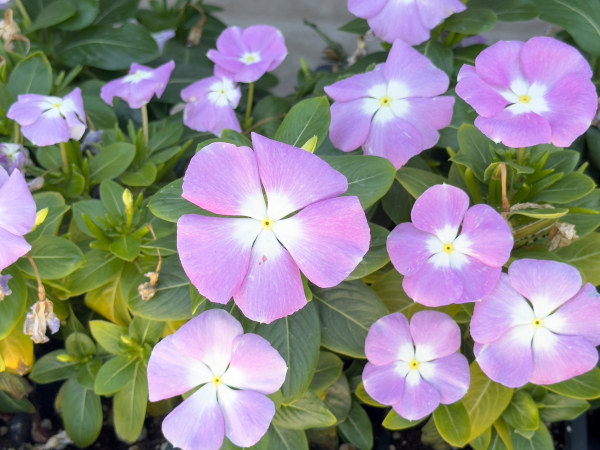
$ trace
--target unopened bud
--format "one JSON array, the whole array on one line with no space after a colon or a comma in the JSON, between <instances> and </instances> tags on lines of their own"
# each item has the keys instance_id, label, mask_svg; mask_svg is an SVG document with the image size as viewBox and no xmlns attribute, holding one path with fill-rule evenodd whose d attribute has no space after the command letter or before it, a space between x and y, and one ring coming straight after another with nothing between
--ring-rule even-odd
<instances>
[{"instance_id":1,"label":"unopened bud","mask_svg":"<svg viewBox=\"0 0 600 450\"><path fill-rule=\"evenodd\" d=\"M318 141L318 136L315 135L312 137L304 143L301 148L306 151L313 154L316 149Z\"/></svg>"},{"instance_id":2,"label":"unopened bud","mask_svg":"<svg viewBox=\"0 0 600 450\"><path fill-rule=\"evenodd\" d=\"M121 342L123 342L126 346L131 347L135 347L138 345L136 341L131 337L127 335L121 335L120 338Z\"/></svg>"},{"instance_id":3,"label":"unopened bud","mask_svg":"<svg viewBox=\"0 0 600 450\"><path fill-rule=\"evenodd\" d=\"M125 206L126 210L134 209L133 208L133 197L131 192L129 189L125 189L123 192L122 196L122 200Z\"/></svg>"},{"instance_id":4,"label":"unopened bud","mask_svg":"<svg viewBox=\"0 0 600 450\"><path fill-rule=\"evenodd\" d=\"M66 353L64 353L57 355L56 358L59 361L65 363L71 363L75 361L73 357L70 355Z\"/></svg>"},{"instance_id":5,"label":"unopened bud","mask_svg":"<svg viewBox=\"0 0 600 450\"><path fill-rule=\"evenodd\" d=\"M36 229L45 221L47 217L49 212L49 208L44 208L36 212L36 219L35 224L32 231Z\"/></svg>"}]
</instances>

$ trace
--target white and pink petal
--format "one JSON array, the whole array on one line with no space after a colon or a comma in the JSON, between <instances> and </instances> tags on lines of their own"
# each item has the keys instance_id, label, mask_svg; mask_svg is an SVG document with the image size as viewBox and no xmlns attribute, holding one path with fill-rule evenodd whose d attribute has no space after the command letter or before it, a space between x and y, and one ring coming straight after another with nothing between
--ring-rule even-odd
<instances>
[{"instance_id":1,"label":"white and pink petal","mask_svg":"<svg viewBox=\"0 0 600 450\"><path fill-rule=\"evenodd\" d=\"M403 314L398 312L384 316L376 321L369 329L365 343L365 352L367 357L370 362L378 366L392 363L399 360L406 362L411 362L414 358L415 352L408 321Z\"/></svg>"}]
</instances>

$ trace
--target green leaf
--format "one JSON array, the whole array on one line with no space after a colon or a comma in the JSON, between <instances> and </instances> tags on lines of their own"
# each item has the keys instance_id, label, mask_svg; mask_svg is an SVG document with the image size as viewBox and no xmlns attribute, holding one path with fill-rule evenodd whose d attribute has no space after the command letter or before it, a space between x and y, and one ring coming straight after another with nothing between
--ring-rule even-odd
<instances>
[{"instance_id":1,"label":"green leaf","mask_svg":"<svg viewBox=\"0 0 600 450\"><path fill-rule=\"evenodd\" d=\"M373 448L373 432L371 420L365 411L357 402L353 402L350 412L346 420L338 425L338 428L343 438L361 450L368 450Z\"/></svg>"},{"instance_id":2,"label":"green leaf","mask_svg":"<svg viewBox=\"0 0 600 450\"><path fill-rule=\"evenodd\" d=\"M135 373L129 385L115 394L113 401L113 415L116 434L125 441L131 443L137 440L142 430L146 414L146 408L148 400L148 385L146 368L141 360L137 360Z\"/></svg>"},{"instance_id":3,"label":"green leaf","mask_svg":"<svg viewBox=\"0 0 600 450\"><path fill-rule=\"evenodd\" d=\"M556 204L568 203L583 198L594 190L595 184L593 180L588 176L578 172L572 172L538 193L531 201L538 203L545 202Z\"/></svg>"},{"instance_id":4,"label":"green leaf","mask_svg":"<svg viewBox=\"0 0 600 450\"><path fill-rule=\"evenodd\" d=\"M172 182L161 189L151 198L148 207L155 216L163 220L171 222L177 222L180 217L185 214L199 214L206 215L206 212L194 204L186 200L182 196L182 188L183 180L179 179Z\"/></svg>"},{"instance_id":5,"label":"green leaf","mask_svg":"<svg viewBox=\"0 0 600 450\"><path fill-rule=\"evenodd\" d=\"M513 432L512 437L513 450L553 450L554 448L553 438L545 425L541 422L539 429L529 438L528 438L517 432Z\"/></svg>"},{"instance_id":6,"label":"green leaf","mask_svg":"<svg viewBox=\"0 0 600 450\"><path fill-rule=\"evenodd\" d=\"M165 324L162 322L150 320L137 316L136 315L129 325L129 335L133 338L140 344L148 344L155 345L159 340Z\"/></svg>"},{"instance_id":7,"label":"green leaf","mask_svg":"<svg viewBox=\"0 0 600 450\"><path fill-rule=\"evenodd\" d=\"M355 18L338 29L338 31L344 32L361 35L365 35L370 29L370 27L365 19Z\"/></svg>"},{"instance_id":8,"label":"green leaf","mask_svg":"<svg viewBox=\"0 0 600 450\"><path fill-rule=\"evenodd\" d=\"M318 363L310 386L310 390L319 393L326 390L330 386L340 377L343 367L343 362L336 354L326 351L320 351Z\"/></svg>"},{"instance_id":9,"label":"green leaf","mask_svg":"<svg viewBox=\"0 0 600 450\"><path fill-rule=\"evenodd\" d=\"M103 180L100 185L100 198L105 208L110 216L115 219L125 217L125 206L122 199L123 197L124 188L117 183L109 179Z\"/></svg>"},{"instance_id":10,"label":"green leaf","mask_svg":"<svg viewBox=\"0 0 600 450\"><path fill-rule=\"evenodd\" d=\"M97 155L93 157L89 163L90 174L89 179L92 185L97 184L104 180L116 178L126 170L134 159L136 151L135 145L128 143L119 142L101 148Z\"/></svg>"},{"instance_id":11,"label":"green leaf","mask_svg":"<svg viewBox=\"0 0 600 450\"><path fill-rule=\"evenodd\" d=\"M448 76L452 76L454 69L453 53L452 48L433 40L429 40L424 43L414 48L426 56L438 68L444 71Z\"/></svg>"},{"instance_id":12,"label":"green leaf","mask_svg":"<svg viewBox=\"0 0 600 450\"><path fill-rule=\"evenodd\" d=\"M495 422L506 408L510 402L513 394L513 389L508 388L489 379L481 370L476 362L471 363L471 384L467 393L462 401L468 413L471 424L471 434L468 441L470 441L478 437Z\"/></svg>"},{"instance_id":13,"label":"green leaf","mask_svg":"<svg viewBox=\"0 0 600 450\"><path fill-rule=\"evenodd\" d=\"M317 304L321 323L322 346L330 350L346 355L358 358L365 358L364 347L367 334L370 327L374 322L389 312L379 297L366 285L360 281L352 281L343 283L333 288L327 289L314 288L313 292L314 298L313 302Z\"/></svg>"},{"instance_id":14,"label":"green leaf","mask_svg":"<svg viewBox=\"0 0 600 450\"><path fill-rule=\"evenodd\" d=\"M112 26L115 23L121 23L134 16L137 11L140 0L120 0L115 2L114 0L99 0L100 12L96 18L94 23L95 25L104 24Z\"/></svg>"},{"instance_id":15,"label":"green leaf","mask_svg":"<svg viewBox=\"0 0 600 450\"><path fill-rule=\"evenodd\" d=\"M540 411L541 419L545 422L553 422L574 420L590 408L590 403L586 400L571 398L549 392L545 397L540 407Z\"/></svg>"},{"instance_id":16,"label":"green leaf","mask_svg":"<svg viewBox=\"0 0 600 450\"><path fill-rule=\"evenodd\" d=\"M300 147L313 136L318 136L317 147L322 144L327 136L331 119L329 103L326 97L322 96L301 101L292 107L274 136L275 140L289 144L296 147Z\"/></svg>"},{"instance_id":17,"label":"green leaf","mask_svg":"<svg viewBox=\"0 0 600 450\"><path fill-rule=\"evenodd\" d=\"M60 355L66 355L67 353L63 350L55 350L43 356L37 360L29 377L33 381L40 384L46 384L66 379L72 376L76 372L77 363L73 362L63 362L56 358Z\"/></svg>"},{"instance_id":18,"label":"green leaf","mask_svg":"<svg viewBox=\"0 0 600 450\"><path fill-rule=\"evenodd\" d=\"M415 426L419 424L425 420L425 418L418 420L413 421L406 419L401 416L393 409L391 409L385 418L382 424L386 429L393 430L402 430L410 428Z\"/></svg>"},{"instance_id":19,"label":"green leaf","mask_svg":"<svg viewBox=\"0 0 600 450\"><path fill-rule=\"evenodd\" d=\"M396 178L398 181L408 192L411 195L416 199L431 186L444 183L448 181L440 175L423 170L404 166L397 171Z\"/></svg>"},{"instance_id":20,"label":"green leaf","mask_svg":"<svg viewBox=\"0 0 600 450\"><path fill-rule=\"evenodd\" d=\"M12 291L11 295L5 297L3 301L0 301L0 340L6 338L15 328L24 315L27 308L28 293L23 276L19 270L15 270L15 268L10 267L3 270L4 274L13 276L8 282L9 289Z\"/></svg>"},{"instance_id":21,"label":"green leaf","mask_svg":"<svg viewBox=\"0 0 600 450\"><path fill-rule=\"evenodd\" d=\"M364 387L364 383L361 381L355 390L355 394L358 399L363 403L367 405L379 408L384 408L387 406L382 404L371 398L369 394L366 391Z\"/></svg>"},{"instance_id":22,"label":"green leaf","mask_svg":"<svg viewBox=\"0 0 600 450\"><path fill-rule=\"evenodd\" d=\"M327 407L333 414L335 416L338 423L343 422L347 418L351 408L352 400L347 377L343 373L335 383L330 386L324 394L323 399Z\"/></svg>"},{"instance_id":23,"label":"green leaf","mask_svg":"<svg viewBox=\"0 0 600 450\"><path fill-rule=\"evenodd\" d=\"M549 390L558 394L571 398L587 400L600 398L600 369L594 367L594 369L584 374L562 382L550 385L545 385L544 387Z\"/></svg>"},{"instance_id":24,"label":"green leaf","mask_svg":"<svg viewBox=\"0 0 600 450\"><path fill-rule=\"evenodd\" d=\"M362 278L378 270L387 264L390 260L386 245L389 232L386 228L380 226L369 222L369 226L371 233L370 249L356 268L348 277L347 280L353 280Z\"/></svg>"},{"instance_id":25,"label":"green leaf","mask_svg":"<svg viewBox=\"0 0 600 450\"><path fill-rule=\"evenodd\" d=\"M65 347L69 355L75 356L81 359L85 358L85 357L94 355L96 352L96 347L93 341L90 337L85 334L81 332L72 332L67 338L65 342Z\"/></svg>"},{"instance_id":26,"label":"green leaf","mask_svg":"<svg viewBox=\"0 0 600 450\"><path fill-rule=\"evenodd\" d=\"M344 195L357 196L361 202L361 206L365 209L372 205L378 200L385 195L392 185L396 171L394 167L387 159L375 156L353 155L347 156L322 156L321 158L346 177L348 181L348 189Z\"/></svg>"},{"instance_id":27,"label":"green leaf","mask_svg":"<svg viewBox=\"0 0 600 450\"><path fill-rule=\"evenodd\" d=\"M156 165L150 161L146 161L140 168L135 171L131 171L123 173L120 178L121 182L126 185L131 186L138 187L142 187L151 185L155 180L157 176L158 171Z\"/></svg>"},{"instance_id":28,"label":"green leaf","mask_svg":"<svg viewBox=\"0 0 600 450\"><path fill-rule=\"evenodd\" d=\"M319 427L319 428L331 426L336 423L336 418L327 407L325 404L315 393L308 391L301 397L295 401L289 404L284 404L279 407L272 422L277 426L295 430L302 430Z\"/></svg>"},{"instance_id":29,"label":"green leaf","mask_svg":"<svg viewBox=\"0 0 600 450\"><path fill-rule=\"evenodd\" d=\"M42 236L36 242L29 254L34 260L39 271L40 277L44 280L53 280L67 276L78 268L83 263L83 255L80 249L72 242L64 238L49 236ZM32 277L35 277L35 273L30 263L27 259L21 258L16 264L17 267Z\"/></svg>"},{"instance_id":30,"label":"green leaf","mask_svg":"<svg viewBox=\"0 0 600 450\"><path fill-rule=\"evenodd\" d=\"M89 324L92 335L96 340L100 346L110 353L116 355L122 354L123 352L120 346L121 336L127 335L127 328L114 324L115 323L99 320L91 320Z\"/></svg>"},{"instance_id":31,"label":"green leaf","mask_svg":"<svg viewBox=\"0 0 600 450\"><path fill-rule=\"evenodd\" d=\"M123 260L131 262L135 260L139 256L141 248L141 240L133 235L128 235L119 237L110 244L110 250L114 255Z\"/></svg>"},{"instance_id":32,"label":"green leaf","mask_svg":"<svg viewBox=\"0 0 600 450\"><path fill-rule=\"evenodd\" d=\"M36 410L34 406L27 398L17 399L11 395L5 392L0 392L0 410L4 413L21 413L34 414Z\"/></svg>"},{"instance_id":33,"label":"green leaf","mask_svg":"<svg viewBox=\"0 0 600 450\"><path fill-rule=\"evenodd\" d=\"M433 414L433 418L438 431L443 438L450 444L455 447L464 447L469 440L471 433L470 419L466 409L461 401L448 405L440 404Z\"/></svg>"},{"instance_id":34,"label":"green leaf","mask_svg":"<svg viewBox=\"0 0 600 450\"><path fill-rule=\"evenodd\" d=\"M94 391L99 395L111 395L119 391L129 384L134 377L139 361L125 356L116 356L103 364L96 376L94 387Z\"/></svg>"},{"instance_id":35,"label":"green leaf","mask_svg":"<svg viewBox=\"0 0 600 450\"><path fill-rule=\"evenodd\" d=\"M78 383L76 379L71 378L64 385L62 398L63 402L62 412L64 425L68 435L78 447L86 447L92 444L96 440L100 433L103 420L102 408L100 398L91 390L84 387Z\"/></svg>"},{"instance_id":36,"label":"green leaf","mask_svg":"<svg viewBox=\"0 0 600 450\"><path fill-rule=\"evenodd\" d=\"M55 49L60 58L69 66L83 65L108 70L120 70L127 69L134 61L143 64L155 59L158 55L158 46L148 31L140 25L128 22L117 28L110 26L93 26L72 34L69 39L59 44Z\"/></svg>"},{"instance_id":37,"label":"green leaf","mask_svg":"<svg viewBox=\"0 0 600 450\"><path fill-rule=\"evenodd\" d=\"M539 11L537 7L531 4L530 5L530 0L504 0L500 2L496 0L470 0L469 4L469 8L487 8L492 10L497 15L498 21L504 22L523 21L531 20L535 18L539 15Z\"/></svg>"},{"instance_id":38,"label":"green leaf","mask_svg":"<svg viewBox=\"0 0 600 450\"><path fill-rule=\"evenodd\" d=\"M530 431L534 431L538 429L540 425L540 417L537 405L533 398L524 390L517 390L514 394L511 402L502 415L502 417L507 423L507 424L516 429Z\"/></svg>"},{"instance_id":39,"label":"green leaf","mask_svg":"<svg viewBox=\"0 0 600 450\"><path fill-rule=\"evenodd\" d=\"M272 436L271 434L270 448L274 450L308 450L309 448L305 432L298 430L293 430L277 426L276 424L271 424Z\"/></svg>"},{"instance_id":40,"label":"green leaf","mask_svg":"<svg viewBox=\"0 0 600 450\"><path fill-rule=\"evenodd\" d=\"M444 23L444 28L449 31L462 34L473 35L477 35L492 30L496 24L497 20L496 14L492 10L483 8L470 8L460 13L451 15Z\"/></svg>"},{"instance_id":41,"label":"green leaf","mask_svg":"<svg viewBox=\"0 0 600 450\"><path fill-rule=\"evenodd\" d=\"M97 0L68 0L75 9L75 15L63 22L59 26L61 29L70 31L82 29L92 24L99 13L99 6Z\"/></svg>"},{"instance_id":42,"label":"green leaf","mask_svg":"<svg viewBox=\"0 0 600 450\"><path fill-rule=\"evenodd\" d=\"M37 211L48 207L48 215L45 221L32 232L27 235L28 240L33 243L38 238L43 235L56 235L58 231L64 215L71 207L66 206L64 198L57 192L42 192L34 195Z\"/></svg>"},{"instance_id":43,"label":"green leaf","mask_svg":"<svg viewBox=\"0 0 600 450\"><path fill-rule=\"evenodd\" d=\"M83 294L89 291L100 287L108 283L120 273L124 265L123 260L119 259L107 252L100 250L92 250L84 255L84 262L78 269L65 278L64 285L69 291L71 296L75 296Z\"/></svg>"},{"instance_id":44,"label":"green leaf","mask_svg":"<svg viewBox=\"0 0 600 450\"><path fill-rule=\"evenodd\" d=\"M574 266L582 272L585 282L589 282L595 285L600 284L600 233L592 233L582 238L578 239L568 246L557 250L554 253L563 261Z\"/></svg>"},{"instance_id":45,"label":"green leaf","mask_svg":"<svg viewBox=\"0 0 600 450\"><path fill-rule=\"evenodd\" d=\"M316 305L312 302L292 315L277 320L270 324L261 324L257 326L255 332L269 341L284 359L289 369L284 383L281 389L284 402L290 402L298 398L308 389L318 362L320 340L321 340L318 315Z\"/></svg>"},{"instance_id":46,"label":"green leaf","mask_svg":"<svg viewBox=\"0 0 600 450\"><path fill-rule=\"evenodd\" d=\"M15 96L23 94L34 93L45 95L50 93L52 86L52 68L46 56L41 52L35 52L18 62L12 71L7 86L9 91Z\"/></svg>"},{"instance_id":47,"label":"green leaf","mask_svg":"<svg viewBox=\"0 0 600 450\"><path fill-rule=\"evenodd\" d=\"M484 175L486 170L493 161L494 152L493 151L493 143L482 133L475 126L468 124L463 124L459 129L457 135L460 151L452 158L452 161L464 166L468 167L473 171L473 175L481 182L485 180Z\"/></svg>"},{"instance_id":48,"label":"green leaf","mask_svg":"<svg viewBox=\"0 0 600 450\"><path fill-rule=\"evenodd\" d=\"M56 0L46 5L40 12L31 26L27 29L27 33L46 28L59 24L72 17L76 14L76 8L67 0Z\"/></svg>"},{"instance_id":49,"label":"green leaf","mask_svg":"<svg viewBox=\"0 0 600 450\"><path fill-rule=\"evenodd\" d=\"M540 19L562 27L569 32L579 46L584 50L591 53L596 56L600 56L600 3L594 1L584 0L533 0L541 12Z\"/></svg>"}]
</instances>

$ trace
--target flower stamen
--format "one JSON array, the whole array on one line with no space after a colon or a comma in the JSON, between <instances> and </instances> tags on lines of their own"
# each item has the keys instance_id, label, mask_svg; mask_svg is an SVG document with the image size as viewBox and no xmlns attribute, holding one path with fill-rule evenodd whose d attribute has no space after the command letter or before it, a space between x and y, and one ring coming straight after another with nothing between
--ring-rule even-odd
<instances>
[{"instance_id":1,"label":"flower stamen","mask_svg":"<svg viewBox=\"0 0 600 450\"><path fill-rule=\"evenodd\" d=\"M420 366L420 362L418 360L414 359L409 363L409 366L410 370L418 370Z\"/></svg>"},{"instance_id":2,"label":"flower stamen","mask_svg":"<svg viewBox=\"0 0 600 450\"><path fill-rule=\"evenodd\" d=\"M444 243L443 251L449 254L450 254L454 251L454 247L452 243L446 243L445 245Z\"/></svg>"}]
</instances>

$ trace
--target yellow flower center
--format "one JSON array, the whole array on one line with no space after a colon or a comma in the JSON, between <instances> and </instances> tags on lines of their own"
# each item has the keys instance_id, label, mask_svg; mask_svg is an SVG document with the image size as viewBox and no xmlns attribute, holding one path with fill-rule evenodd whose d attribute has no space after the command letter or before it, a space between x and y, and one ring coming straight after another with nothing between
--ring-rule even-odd
<instances>
[{"instance_id":1,"label":"yellow flower center","mask_svg":"<svg viewBox=\"0 0 600 450\"><path fill-rule=\"evenodd\" d=\"M420 363L418 360L414 359L409 363L409 368L412 370L418 370L420 365Z\"/></svg>"},{"instance_id":2,"label":"yellow flower center","mask_svg":"<svg viewBox=\"0 0 600 450\"><path fill-rule=\"evenodd\" d=\"M212 381L216 386L218 386L222 384L222 380L220 376L215 376Z\"/></svg>"},{"instance_id":3,"label":"yellow flower center","mask_svg":"<svg viewBox=\"0 0 600 450\"><path fill-rule=\"evenodd\" d=\"M522 103L529 104L531 101L532 100L530 96L525 94L519 97L519 102Z\"/></svg>"},{"instance_id":4,"label":"yellow flower center","mask_svg":"<svg viewBox=\"0 0 600 450\"><path fill-rule=\"evenodd\" d=\"M274 222L273 220L269 218L266 218L262 221L263 229L272 229L272 226Z\"/></svg>"},{"instance_id":5,"label":"yellow flower center","mask_svg":"<svg viewBox=\"0 0 600 450\"><path fill-rule=\"evenodd\" d=\"M57 108L61 108L62 104L58 102L52 105L54 106L52 107Z\"/></svg>"},{"instance_id":6,"label":"yellow flower center","mask_svg":"<svg viewBox=\"0 0 600 450\"><path fill-rule=\"evenodd\" d=\"M453 252L454 251L454 247L452 243L446 243L445 245L444 243L443 251L449 254Z\"/></svg>"},{"instance_id":7,"label":"yellow flower center","mask_svg":"<svg viewBox=\"0 0 600 450\"><path fill-rule=\"evenodd\" d=\"M385 96L381 98L380 101L381 106L390 106L392 101L392 100L389 96Z\"/></svg>"},{"instance_id":8,"label":"yellow flower center","mask_svg":"<svg viewBox=\"0 0 600 450\"><path fill-rule=\"evenodd\" d=\"M543 326L543 322L542 319L538 318L535 318L533 321L533 323L534 327L539 328Z\"/></svg>"}]
</instances>

